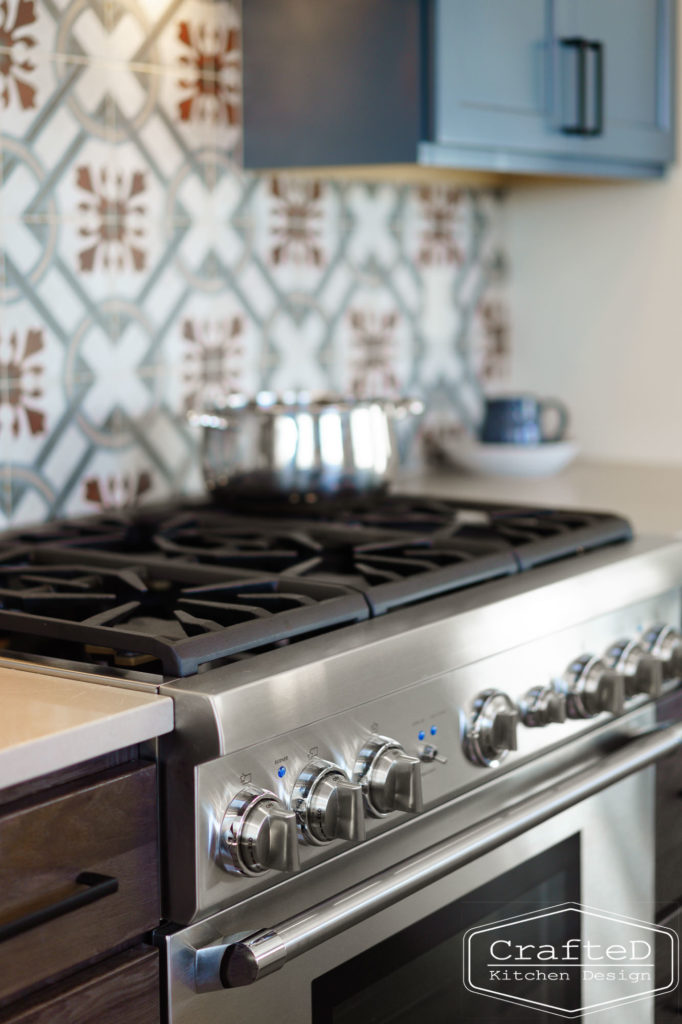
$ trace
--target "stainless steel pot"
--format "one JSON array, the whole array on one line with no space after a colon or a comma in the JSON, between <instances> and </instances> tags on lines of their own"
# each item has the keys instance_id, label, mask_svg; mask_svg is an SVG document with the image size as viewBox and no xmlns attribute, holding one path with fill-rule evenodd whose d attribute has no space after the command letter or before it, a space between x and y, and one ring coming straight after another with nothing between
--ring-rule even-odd
<instances>
[{"instance_id":1,"label":"stainless steel pot","mask_svg":"<svg viewBox=\"0 0 682 1024\"><path fill-rule=\"evenodd\" d=\"M262 393L251 399L241 395L230 395L220 407L188 413L188 421L203 428L203 471L208 488L221 500L283 500L290 504L313 503L325 498L376 494L386 489L393 477L397 461L397 425L423 413L423 404L418 400L346 399L328 395Z\"/></svg>"}]
</instances>

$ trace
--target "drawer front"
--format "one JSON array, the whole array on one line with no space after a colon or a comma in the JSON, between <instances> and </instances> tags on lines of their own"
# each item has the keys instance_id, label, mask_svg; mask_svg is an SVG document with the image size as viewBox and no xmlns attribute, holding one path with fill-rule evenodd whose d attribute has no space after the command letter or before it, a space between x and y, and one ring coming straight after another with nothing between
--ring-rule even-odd
<instances>
[{"instance_id":1,"label":"drawer front","mask_svg":"<svg viewBox=\"0 0 682 1024\"><path fill-rule=\"evenodd\" d=\"M0 814L0 1002L84 963L101 957L113 948L132 943L159 923L159 900L155 766L137 762L5 807Z\"/></svg>"},{"instance_id":2,"label":"drawer front","mask_svg":"<svg viewBox=\"0 0 682 1024\"><path fill-rule=\"evenodd\" d=\"M140 946L108 959L93 967L87 968L65 982L55 984L35 995L9 1006L0 1013L0 1024L101 1024L159 1024L160 1014L158 951L146 946Z\"/></svg>"}]
</instances>

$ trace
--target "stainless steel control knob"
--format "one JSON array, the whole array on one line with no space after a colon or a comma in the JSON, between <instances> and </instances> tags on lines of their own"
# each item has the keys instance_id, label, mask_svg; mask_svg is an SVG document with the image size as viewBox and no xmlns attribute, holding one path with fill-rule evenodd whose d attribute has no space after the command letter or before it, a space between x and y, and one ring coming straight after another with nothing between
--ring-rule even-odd
<instances>
[{"instance_id":1,"label":"stainless steel control knob","mask_svg":"<svg viewBox=\"0 0 682 1024\"><path fill-rule=\"evenodd\" d=\"M297 871L300 867L296 816L294 812L285 808L274 793L250 785L243 788L231 801L223 818L220 834L219 861L226 870L248 875L258 875L269 869L284 871Z\"/></svg>"},{"instance_id":2,"label":"stainless steel control knob","mask_svg":"<svg viewBox=\"0 0 682 1024\"><path fill-rule=\"evenodd\" d=\"M541 727L550 724L562 724L567 718L566 696L550 686L538 686L529 690L519 702L519 708L523 724L528 727Z\"/></svg>"},{"instance_id":3,"label":"stainless steel control knob","mask_svg":"<svg viewBox=\"0 0 682 1024\"><path fill-rule=\"evenodd\" d=\"M580 719L593 717L602 712L608 712L619 715L624 710L625 692L625 681L622 674L608 667L603 660L593 655L585 654L573 661L568 667L563 677L567 701L568 717Z\"/></svg>"},{"instance_id":4,"label":"stainless steel control knob","mask_svg":"<svg viewBox=\"0 0 682 1024\"><path fill-rule=\"evenodd\" d=\"M496 767L506 756L508 752L517 749L517 727L520 714L509 696L501 691L491 689L483 692L475 699L472 713L467 726L464 742L464 749L467 756L474 764L487 767Z\"/></svg>"},{"instance_id":5,"label":"stainless steel control knob","mask_svg":"<svg viewBox=\"0 0 682 1024\"><path fill-rule=\"evenodd\" d=\"M672 625L658 624L648 629L643 638L642 644L647 651L661 662L664 679L674 679L682 677L682 633Z\"/></svg>"},{"instance_id":6,"label":"stainless steel control knob","mask_svg":"<svg viewBox=\"0 0 682 1024\"><path fill-rule=\"evenodd\" d=\"M340 767L330 762L314 757L300 775L292 791L291 805L296 815L299 835L303 841L319 846L335 839L343 839L358 843L365 839L365 826L362 785L351 782Z\"/></svg>"},{"instance_id":7,"label":"stainless steel control knob","mask_svg":"<svg viewBox=\"0 0 682 1024\"><path fill-rule=\"evenodd\" d=\"M362 786L367 812L375 817L382 817L394 811L420 813L423 806L420 758L408 755L399 742L383 736L373 735L366 743L357 757L353 779Z\"/></svg>"},{"instance_id":8,"label":"stainless steel control knob","mask_svg":"<svg viewBox=\"0 0 682 1024\"><path fill-rule=\"evenodd\" d=\"M624 676L626 698L641 694L656 698L661 695L663 682L663 664L657 657L647 652L643 645L635 640L622 639L610 647L604 657L606 664Z\"/></svg>"}]
</instances>

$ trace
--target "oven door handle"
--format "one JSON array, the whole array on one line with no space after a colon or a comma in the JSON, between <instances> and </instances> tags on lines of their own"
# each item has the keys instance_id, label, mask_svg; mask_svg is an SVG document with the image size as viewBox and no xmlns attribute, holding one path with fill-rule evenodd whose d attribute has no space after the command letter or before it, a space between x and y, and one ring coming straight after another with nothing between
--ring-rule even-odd
<instances>
[{"instance_id":1,"label":"oven door handle","mask_svg":"<svg viewBox=\"0 0 682 1024\"><path fill-rule=\"evenodd\" d=\"M199 992L248 985L283 967L287 962L438 880L591 796L682 748L682 723L656 729L638 737L584 769L466 830L432 846L417 856L409 858L275 926L249 934L234 935L205 948L194 950L194 987Z\"/></svg>"}]
</instances>

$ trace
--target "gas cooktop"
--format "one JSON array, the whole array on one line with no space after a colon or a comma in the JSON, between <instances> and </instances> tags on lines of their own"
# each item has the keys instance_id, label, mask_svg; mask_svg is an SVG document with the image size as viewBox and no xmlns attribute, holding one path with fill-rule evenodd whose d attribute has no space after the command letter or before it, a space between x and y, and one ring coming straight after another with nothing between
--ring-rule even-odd
<instances>
[{"instance_id":1,"label":"gas cooktop","mask_svg":"<svg viewBox=\"0 0 682 1024\"><path fill-rule=\"evenodd\" d=\"M331 512L311 507L294 515L248 517L207 504L177 504L61 522L5 534L0 543L0 646L20 656L67 659L88 665L161 672L165 677L182 677L396 609L603 546L629 540L633 535L627 520L608 514L425 499L396 495L372 503L360 502Z\"/></svg>"}]
</instances>

